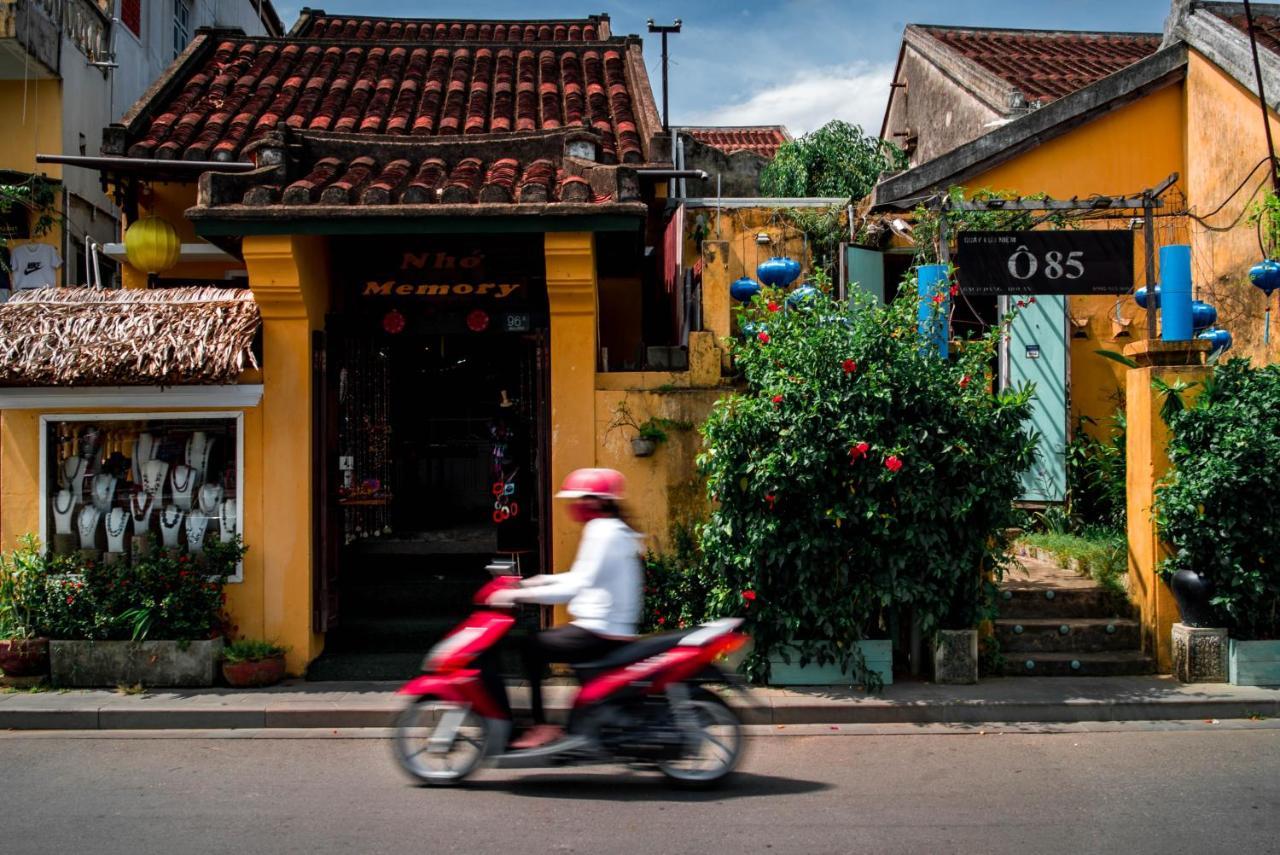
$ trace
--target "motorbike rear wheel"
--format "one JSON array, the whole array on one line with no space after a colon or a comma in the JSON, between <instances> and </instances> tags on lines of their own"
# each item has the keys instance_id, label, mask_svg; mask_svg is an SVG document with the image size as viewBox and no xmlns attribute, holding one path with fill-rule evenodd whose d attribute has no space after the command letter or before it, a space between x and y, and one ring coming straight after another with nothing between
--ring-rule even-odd
<instances>
[{"instance_id":1,"label":"motorbike rear wheel","mask_svg":"<svg viewBox=\"0 0 1280 855\"><path fill-rule=\"evenodd\" d=\"M678 712L688 716L694 728L687 736L685 749L678 759L659 762L658 768L676 786L694 789L710 788L719 784L735 769L742 755L744 740L740 718L721 697L710 692L702 691L693 696Z\"/></svg>"},{"instance_id":2,"label":"motorbike rear wheel","mask_svg":"<svg viewBox=\"0 0 1280 855\"><path fill-rule=\"evenodd\" d=\"M427 785L447 786L459 783L474 771L487 754L491 736L489 721L469 706L425 696L411 703L396 719L393 752L398 763L410 776Z\"/></svg>"}]
</instances>

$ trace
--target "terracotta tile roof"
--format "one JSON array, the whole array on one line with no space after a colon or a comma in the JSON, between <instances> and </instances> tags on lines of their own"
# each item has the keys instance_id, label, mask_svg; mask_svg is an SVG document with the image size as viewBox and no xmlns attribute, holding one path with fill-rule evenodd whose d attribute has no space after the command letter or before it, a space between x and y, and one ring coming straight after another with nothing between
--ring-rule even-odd
<instances>
[{"instance_id":1,"label":"terracotta tile roof","mask_svg":"<svg viewBox=\"0 0 1280 855\"><path fill-rule=\"evenodd\" d=\"M920 30L927 33L957 53L974 62L1019 90L1028 103L1045 103L1080 89L1156 52L1163 37L1159 34L979 29L921 26Z\"/></svg>"},{"instance_id":2,"label":"terracotta tile roof","mask_svg":"<svg viewBox=\"0 0 1280 855\"><path fill-rule=\"evenodd\" d=\"M782 144L792 139L784 126L741 126L739 127L688 127L677 129L704 144L711 146L729 154L739 151L750 151L767 158L773 158Z\"/></svg>"},{"instance_id":3,"label":"terracotta tile roof","mask_svg":"<svg viewBox=\"0 0 1280 855\"><path fill-rule=\"evenodd\" d=\"M575 20L540 20L518 21L425 19L394 18L341 15L329 15L317 10L305 10L289 36L296 38L325 39L365 39L432 42L451 41L519 43L525 44L553 42L590 42L609 38L610 31L608 15Z\"/></svg>"},{"instance_id":4,"label":"terracotta tile roof","mask_svg":"<svg viewBox=\"0 0 1280 855\"><path fill-rule=\"evenodd\" d=\"M565 128L587 128L599 135L600 162L642 163L647 153L636 114L643 111L650 132L656 114L648 88L638 44L627 39L585 44L554 43L541 46L396 42L356 37L345 44L294 38L265 39L209 34L206 44L177 68L177 79L135 113L122 142L129 157L229 161L242 158L245 147L279 128L426 138L518 133Z\"/></svg>"},{"instance_id":5,"label":"terracotta tile roof","mask_svg":"<svg viewBox=\"0 0 1280 855\"><path fill-rule=\"evenodd\" d=\"M1260 13L1255 7L1253 18L1255 35L1259 46L1267 49L1280 55L1280 16ZM1233 14L1223 9L1208 7L1207 11L1236 28L1247 35L1248 31L1247 17L1242 13Z\"/></svg>"}]
</instances>

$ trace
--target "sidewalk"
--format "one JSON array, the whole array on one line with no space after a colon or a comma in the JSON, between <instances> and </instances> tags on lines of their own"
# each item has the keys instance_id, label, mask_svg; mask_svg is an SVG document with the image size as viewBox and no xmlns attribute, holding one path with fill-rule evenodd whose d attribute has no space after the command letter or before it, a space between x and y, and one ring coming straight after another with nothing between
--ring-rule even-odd
<instances>
[{"instance_id":1,"label":"sidewalk","mask_svg":"<svg viewBox=\"0 0 1280 855\"><path fill-rule=\"evenodd\" d=\"M1089 678L994 678L972 686L940 686L929 683L898 683L876 697L848 689L752 689L752 706L741 706L748 724L897 724L1130 721L1249 718L1254 715L1280 719L1280 688L1237 687L1225 684L1180 684L1165 676ZM276 687L250 692L221 689L151 691L133 696L106 690L13 691L0 694L0 729L48 730L91 729L361 728L389 726L404 703L391 683L311 683L291 681ZM573 688L553 685L547 689L551 715L566 711ZM527 688L514 687L511 700L517 708L527 705Z\"/></svg>"}]
</instances>

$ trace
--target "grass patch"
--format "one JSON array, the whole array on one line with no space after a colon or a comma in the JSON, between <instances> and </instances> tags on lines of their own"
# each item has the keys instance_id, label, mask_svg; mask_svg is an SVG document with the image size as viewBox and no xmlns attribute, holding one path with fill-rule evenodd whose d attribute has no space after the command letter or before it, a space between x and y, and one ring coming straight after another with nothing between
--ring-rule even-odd
<instances>
[{"instance_id":1,"label":"grass patch","mask_svg":"<svg viewBox=\"0 0 1280 855\"><path fill-rule=\"evenodd\" d=\"M1018 542L1029 547L1034 547L1050 554L1063 566L1069 566L1073 559L1078 562L1080 569L1106 589L1119 594L1125 594L1124 579L1127 572L1127 542L1124 536L1119 534L1098 534L1087 536L1053 532L1025 533Z\"/></svg>"}]
</instances>

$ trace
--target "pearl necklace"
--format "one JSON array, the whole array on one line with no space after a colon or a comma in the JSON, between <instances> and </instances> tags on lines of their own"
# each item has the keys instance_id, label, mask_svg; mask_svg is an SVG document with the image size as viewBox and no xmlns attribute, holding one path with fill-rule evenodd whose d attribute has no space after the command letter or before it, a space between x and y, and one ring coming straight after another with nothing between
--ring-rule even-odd
<instances>
[{"instance_id":1,"label":"pearl necklace","mask_svg":"<svg viewBox=\"0 0 1280 855\"><path fill-rule=\"evenodd\" d=\"M118 508L113 510L106 516L105 525L108 536L113 538L117 538L123 535L128 523L128 513ZM118 523L118 528L111 523L114 518Z\"/></svg>"},{"instance_id":2,"label":"pearl necklace","mask_svg":"<svg viewBox=\"0 0 1280 855\"><path fill-rule=\"evenodd\" d=\"M81 511L77 523L78 531L83 548L92 548L95 533L101 517L101 512L93 506L85 506Z\"/></svg>"}]
</instances>

